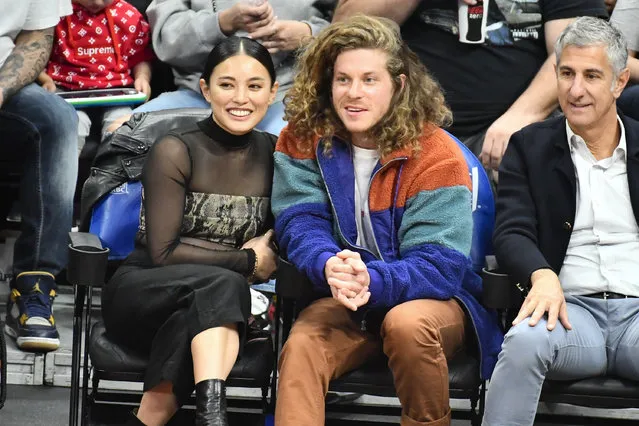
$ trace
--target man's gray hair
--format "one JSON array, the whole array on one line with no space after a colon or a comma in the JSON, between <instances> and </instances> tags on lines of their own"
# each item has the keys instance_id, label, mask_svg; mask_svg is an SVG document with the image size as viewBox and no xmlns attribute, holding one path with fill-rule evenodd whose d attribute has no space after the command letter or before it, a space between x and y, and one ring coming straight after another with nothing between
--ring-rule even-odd
<instances>
[{"instance_id":1,"label":"man's gray hair","mask_svg":"<svg viewBox=\"0 0 639 426\"><path fill-rule=\"evenodd\" d=\"M622 33L612 25L603 19L592 17L580 17L565 28L558 38L555 45L555 54L558 65L563 49L568 46L586 47L602 45L606 48L608 60L613 70L615 80L627 65L628 54L627 43Z\"/></svg>"}]
</instances>

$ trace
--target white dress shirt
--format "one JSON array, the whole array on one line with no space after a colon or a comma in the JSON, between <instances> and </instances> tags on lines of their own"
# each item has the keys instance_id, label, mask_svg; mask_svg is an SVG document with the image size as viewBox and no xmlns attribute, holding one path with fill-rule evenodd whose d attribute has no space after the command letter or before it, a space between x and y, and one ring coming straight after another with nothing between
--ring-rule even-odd
<instances>
[{"instance_id":1,"label":"white dress shirt","mask_svg":"<svg viewBox=\"0 0 639 426\"><path fill-rule=\"evenodd\" d=\"M639 229L631 206L627 175L627 149L624 125L618 117L621 133L619 143L611 157L597 161L588 148L583 139L575 134L566 121L566 131L577 182L576 215L565 259L559 277L564 293L574 295L583 295L607 291L635 296L639 296Z\"/></svg>"}]
</instances>

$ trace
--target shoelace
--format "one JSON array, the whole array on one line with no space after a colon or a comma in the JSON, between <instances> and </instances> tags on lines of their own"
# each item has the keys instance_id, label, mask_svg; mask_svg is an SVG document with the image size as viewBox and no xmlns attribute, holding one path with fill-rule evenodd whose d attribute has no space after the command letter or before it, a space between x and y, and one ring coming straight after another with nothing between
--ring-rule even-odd
<instances>
[{"instance_id":1,"label":"shoelace","mask_svg":"<svg viewBox=\"0 0 639 426\"><path fill-rule=\"evenodd\" d=\"M27 316L30 318L36 317L40 317L44 318L48 320L51 315L50 301L50 297L46 294L39 292L32 292L22 296L24 301L25 306L27 311Z\"/></svg>"}]
</instances>

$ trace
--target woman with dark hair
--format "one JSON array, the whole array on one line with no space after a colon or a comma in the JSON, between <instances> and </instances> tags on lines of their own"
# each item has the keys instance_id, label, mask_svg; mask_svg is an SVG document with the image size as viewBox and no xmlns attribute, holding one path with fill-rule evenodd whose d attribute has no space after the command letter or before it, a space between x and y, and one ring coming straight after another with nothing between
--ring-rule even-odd
<instances>
[{"instance_id":1,"label":"woman with dark hair","mask_svg":"<svg viewBox=\"0 0 639 426\"><path fill-rule=\"evenodd\" d=\"M230 37L217 45L209 55L199 84L213 114L195 126L172 131L153 145L148 155L142 175L143 201L135 249L105 287L102 299L103 315L107 331L112 338L133 349L150 353L140 408L127 424L164 425L196 387L196 425L227 425L224 382L237 358L245 332L245 325L250 313L249 283L268 279L275 270L277 256L271 247L272 219L269 212L273 166L272 155L276 137L256 130L255 126L264 116L277 91L274 67L268 51L257 42L247 38Z\"/></svg>"},{"instance_id":2,"label":"woman with dark hair","mask_svg":"<svg viewBox=\"0 0 639 426\"><path fill-rule=\"evenodd\" d=\"M231 36L247 35L254 40L259 40L269 51L273 60L280 85L275 101L268 112L267 118L281 118L283 114L282 100L294 77L296 52L329 23L334 1L294 0L152 0L146 11L152 31L153 49L159 59L171 66L177 90L163 93L154 99L136 108L133 112L145 112L177 108L199 108L207 106L205 100L198 89L198 81L204 59L212 47ZM125 115L114 121L109 131L113 130L129 119L131 115Z\"/></svg>"}]
</instances>

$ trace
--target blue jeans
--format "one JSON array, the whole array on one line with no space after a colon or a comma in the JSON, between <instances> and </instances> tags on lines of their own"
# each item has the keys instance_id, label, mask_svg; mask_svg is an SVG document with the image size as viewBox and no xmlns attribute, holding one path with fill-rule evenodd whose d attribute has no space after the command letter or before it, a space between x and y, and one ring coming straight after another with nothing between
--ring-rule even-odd
<instances>
[{"instance_id":1,"label":"blue jeans","mask_svg":"<svg viewBox=\"0 0 639 426\"><path fill-rule=\"evenodd\" d=\"M182 108L210 108L210 104L206 100L200 93L187 89L179 89L172 92L164 92L157 97L137 107L133 111L133 113L155 111Z\"/></svg>"},{"instance_id":2,"label":"blue jeans","mask_svg":"<svg viewBox=\"0 0 639 426\"><path fill-rule=\"evenodd\" d=\"M212 108L201 93L196 92L189 89L180 89L176 91L162 93L156 98L134 109L133 113L154 111L178 108ZM275 102L269 108L263 120L258 124L257 128L263 131L278 135L286 123L283 121L284 111L284 106L282 102Z\"/></svg>"},{"instance_id":3,"label":"blue jeans","mask_svg":"<svg viewBox=\"0 0 639 426\"><path fill-rule=\"evenodd\" d=\"M546 329L547 322L544 318L534 327L528 326L528 319L511 328L506 335L498 361L488 388L483 426L521 426L533 424L543 383L546 377L553 380L573 380L609 374L633 380L639 380L639 303L637 298L606 300L582 296L566 296L568 316L573 330L567 330L558 322L553 332Z\"/></svg>"},{"instance_id":4,"label":"blue jeans","mask_svg":"<svg viewBox=\"0 0 639 426\"><path fill-rule=\"evenodd\" d=\"M65 101L57 95L49 93L36 84L29 84L4 103L1 109L20 116L29 121L36 131L37 135L28 147L20 185L21 233L15 244L13 272L14 276L25 271L45 271L56 275L66 266L67 260L68 232L72 229L73 201L77 176L77 142L78 120L75 110ZM3 140L2 143L11 144L12 140Z\"/></svg>"}]
</instances>

